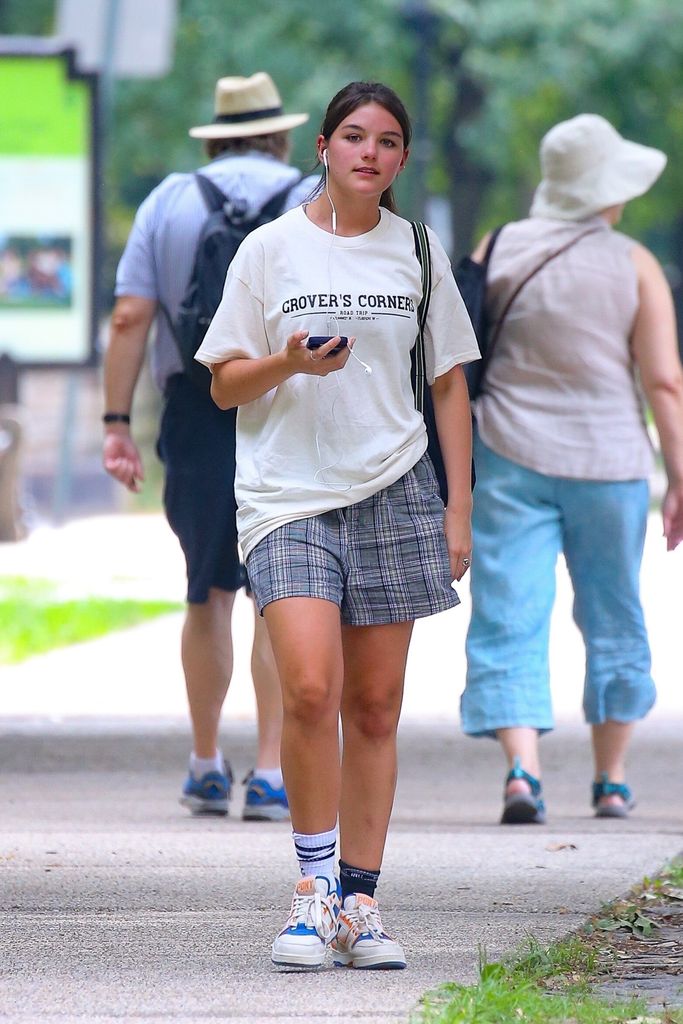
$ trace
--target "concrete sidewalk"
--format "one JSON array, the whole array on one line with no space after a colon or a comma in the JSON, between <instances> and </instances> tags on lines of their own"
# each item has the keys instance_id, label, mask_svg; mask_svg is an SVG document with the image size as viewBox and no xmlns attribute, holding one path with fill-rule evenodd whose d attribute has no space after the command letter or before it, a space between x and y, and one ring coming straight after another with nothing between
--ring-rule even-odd
<instances>
[{"instance_id":1,"label":"concrete sidewalk","mask_svg":"<svg viewBox=\"0 0 683 1024\"><path fill-rule=\"evenodd\" d=\"M0 1022L61 1022L250 1022L406 1022L422 992L444 981L475 981L479 947L494 959L531 933L542 942L559 936L683 848L683 809L680 762L683 703L680 648L682 554L664 555L653 518L642 582L662 699L636 735L629 772L640 805L628 821L595 821L588 806L590 773L588 735L578 716L582 662L580 642L569 621L570 595L564 570L558 573L558 606L553 628L553 672L559 728L543 742L548 826L506 830L497 825L503 772L501 756L492 743L465 739L459 732L457 704L464 677L463 642L468 613L467 587L462 590L463 607L417 625L408 671L405 711L401 727L399 787L379 893L386 925L404 943L410 968L404 972L366 973L327 969L310 976L273 970L268 947L285 918L296 873L288 826L242 823L239 786L230 819L210 822L192 819L176 803L188 751L188 732L178 655L179 615L2 670L0 689ZM183 572L174 541L158 517L116 517L72 523L60 530L38 531L22 544L0 546L0 575L34 575L63 580L68 593L100 592L182 598ZM223 744L239 780L252 764L255 729L247 666L251 624L247 601L236 610L237 677L226 707Z\"/></svg>"}]
</instances>

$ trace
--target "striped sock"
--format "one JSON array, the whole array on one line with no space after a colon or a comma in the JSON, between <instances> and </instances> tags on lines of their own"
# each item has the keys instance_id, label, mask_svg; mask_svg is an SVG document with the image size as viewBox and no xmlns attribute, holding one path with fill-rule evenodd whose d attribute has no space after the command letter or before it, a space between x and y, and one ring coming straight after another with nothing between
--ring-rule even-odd
<instances>
[{"instance_id":1,"label":"striped sock","mask_svg":"<svg viewBox=\"0 0 683 1024\"><path fill-rule=\"evenodd\" d=\"M292 832L295 849L302 877L312 875L326 878L331 892L337 885L334 867L337 831L335 829L317 834L309 835Z\"/></svg>"}]
</instances>

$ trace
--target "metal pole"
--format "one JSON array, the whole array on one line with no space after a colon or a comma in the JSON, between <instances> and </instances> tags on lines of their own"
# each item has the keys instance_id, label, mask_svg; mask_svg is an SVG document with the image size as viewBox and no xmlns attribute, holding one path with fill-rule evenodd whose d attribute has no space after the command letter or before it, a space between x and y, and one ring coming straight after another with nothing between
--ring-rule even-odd
<instances>
[{"instance_id":1,"label":"metal pole","mask_svg":"<svg viewBox=\"0 0 683 1024\"><path fill-rule=\"evenodd\" d=\"M74 440L76 424L80 376L78 370L71 369L67 375L61 426L58 466L52 498L52 518L59 523L65 519L70 504L73 478ZM100 167L105 168L108 134L111 127L114 87L117 34L120 14L121 0L108 0L103 27L102 53L103 57L98 93L99 115L97 119ZM103 224L101 233L102 245L106 246L106 230ZM101 298L98 294L95 299L98 308Z\"/></svg>"},{"instance_id":2,"label":"metal pole","mask_svg":"<svg viewBox=\"0 0 683 1024\"><path fill-rule=\"evenodd\" d=\"M73 461L74 445L77 416L78 388L79 378L77 370L68 370L62 417L57 473L52 498L52 520L60 525L65 519L70 503L73 479Z\"/></svg>"},{"instance_id":3,"label":"metal pole","mask_svg":"<svg viewBox=\"0 0 683 1024\"><path fill-rule=\"evenodd\" d=\"M118 30L121 0L108 0L104 29L102 52L103 56L101 74L101 118L100 122L103 138L109 129L113 103L116 52L117 34Z\"/></svg>"}]
</instances>

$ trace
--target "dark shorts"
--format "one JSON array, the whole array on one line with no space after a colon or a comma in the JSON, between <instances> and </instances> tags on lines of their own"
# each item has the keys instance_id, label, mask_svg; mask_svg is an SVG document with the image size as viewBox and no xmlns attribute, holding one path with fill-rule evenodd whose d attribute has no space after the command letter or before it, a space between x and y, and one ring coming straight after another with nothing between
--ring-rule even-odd
<instances>
[{"instance_id":1,"label":"dark shorts","mask_svg":"<svg viewBox=\"0 0 683 1024\"><path fill-rule=\"evenodd\" d=\"M234 494L236 410L220 411L208 393L204 394L181 373L168 380L157 451L165 469L164 506L168 522L179 540L186 560L188 584L187 600L192 603L207 602L209 588L214 587L228 591L236 591L246 584L246 574L240 561L237 544L236 505Z\"/></svg>"},{"instance_id":2,"label":"dark shorts","mask_svg":"<svg viewBox=\"0 0 683 1024\"><path fill-rule=\"evenodd\" d=\"M310 597L328 600L338 605L344 624L363 626L408 621L441 612L460 603L451 585L451 573L444 531L444 509L431 463L426 455L411 470L389 487L356 504L286 524L265 537L248 555L247 564L253 594L260 611L270 602L288 597Z\"/></svg>"}]
</instances>

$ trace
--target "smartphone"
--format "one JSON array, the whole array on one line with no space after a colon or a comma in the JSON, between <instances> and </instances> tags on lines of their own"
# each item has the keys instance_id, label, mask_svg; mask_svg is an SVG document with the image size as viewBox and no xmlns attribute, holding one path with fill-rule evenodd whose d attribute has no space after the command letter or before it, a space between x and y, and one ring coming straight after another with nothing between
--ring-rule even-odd
<instances>
[{"instance_id":1,"label":"smartphone","mask_svg":"<svg viewBox=\"0 0 683 1024\"><path fill-rule=\"evenodd\" d=\"M330 335L326 336L310 336L306 342L306 347L313 350L317 349L331 340L335 335ZM344 349L348 343L348 337L341 336L338 344L325 358L333 357Z\"/></svg>"}]
</instances>

